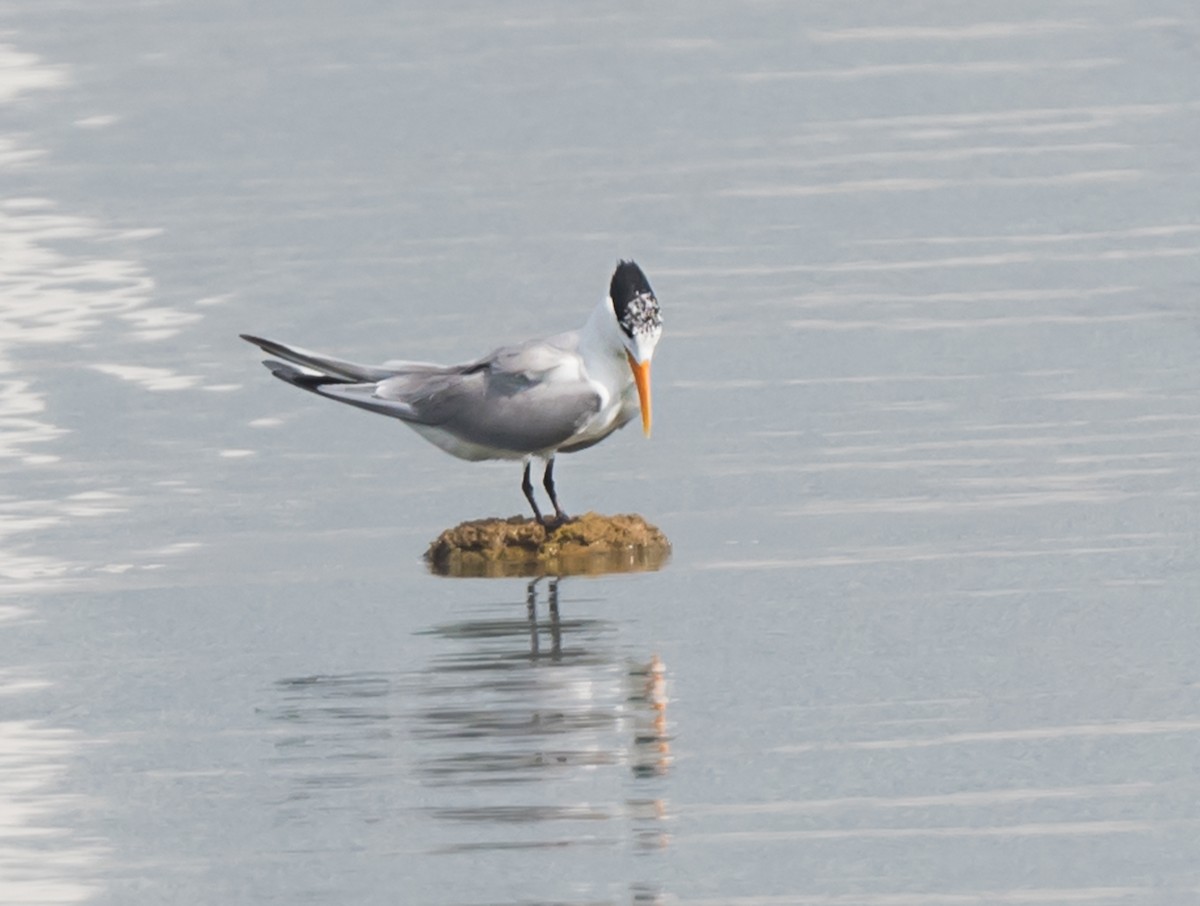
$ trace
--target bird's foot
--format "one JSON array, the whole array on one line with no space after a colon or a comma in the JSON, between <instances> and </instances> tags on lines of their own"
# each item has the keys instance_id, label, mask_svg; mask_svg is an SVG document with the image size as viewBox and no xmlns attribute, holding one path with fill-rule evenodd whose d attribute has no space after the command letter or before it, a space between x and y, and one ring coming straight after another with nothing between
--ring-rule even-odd
<instances>
[{"instance_id":1,"label":"bird's foot","mask_svg":"<svg viewBox=\"0 0 1200 906\"><path fill-rule=\"evenodd\" d=\"M573 519L560 510L558 510L553 517L541 517L540 515L538 520L548 534L552 532Z\"/></svg>"}]
</instances>

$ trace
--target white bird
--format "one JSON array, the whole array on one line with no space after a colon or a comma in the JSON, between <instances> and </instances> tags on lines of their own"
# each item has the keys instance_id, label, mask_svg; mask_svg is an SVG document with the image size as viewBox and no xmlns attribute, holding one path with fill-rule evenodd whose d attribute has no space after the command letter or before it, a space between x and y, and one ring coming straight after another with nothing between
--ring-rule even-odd
<instances>
[{"instance_id":1,"label":"white bird","mask_svg":"<svg viewBox=\"0 0 1200 906\"><path fill-rule=\"evenodd\" d=\"M550 527L569 519L558 502L553 477L555 455L589 448L632 420L640 411L645 436L651 433L650 369L652 356L663 329L658 302L642 270L633 261L620 261L613 274L608 297L597 305L581 329L497 349L479 360L451 366L396 360L377 366L362 365L250 335L241 337L280 359L263 362L275 376L291 385L352 405L399 419L442 450L465 460L508 459L525 461L522 489L538 521ZM529 464L534 456L546 462L542 481L554 508L554 519L544 518L534 497Z\"/></svg>"}]
</instances>

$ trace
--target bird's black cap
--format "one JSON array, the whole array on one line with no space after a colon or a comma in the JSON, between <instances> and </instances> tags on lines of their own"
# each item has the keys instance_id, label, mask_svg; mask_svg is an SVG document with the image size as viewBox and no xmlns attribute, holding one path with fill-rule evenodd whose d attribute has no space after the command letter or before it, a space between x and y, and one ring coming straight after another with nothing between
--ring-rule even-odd
<instances>
[{"instance_id":1,"label":"bird's black cap","mask_svg":"<svg viewBox=\"0 0 1200 906\"><path fill-rule=\"evenodd\" d=\"M631 337L636 333L644 333L661 328L661 318L657 301L646 277L641 269L635 262L621 260L614 272L610 287L610 297L618 323L625 334Z\"/></svg>"}]
</instances>

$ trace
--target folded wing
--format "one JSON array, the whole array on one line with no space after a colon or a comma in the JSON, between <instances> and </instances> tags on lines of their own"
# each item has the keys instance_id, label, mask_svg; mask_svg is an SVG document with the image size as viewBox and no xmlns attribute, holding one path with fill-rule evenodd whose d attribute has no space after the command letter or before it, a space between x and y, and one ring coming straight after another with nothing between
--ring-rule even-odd
<instances>
[{"instance_id":1,"label":"folded wing","mask_svg":"<svg viewBox=\"0 0 1200 906\"><path fill-rule=\"evenodd\" d=\"M453 367L411 362L391 362L384 366L367 366L255 337L243 337L285 362L269 360L264 363L275 376L293 385L343 403L402 420L427 435L428 430L443 432L476 447L521 454L554 450L572 438L600 409L601 399L591 385L579 375L570 336L501 349L475 362Z\"/></svg>"}]
</instances>

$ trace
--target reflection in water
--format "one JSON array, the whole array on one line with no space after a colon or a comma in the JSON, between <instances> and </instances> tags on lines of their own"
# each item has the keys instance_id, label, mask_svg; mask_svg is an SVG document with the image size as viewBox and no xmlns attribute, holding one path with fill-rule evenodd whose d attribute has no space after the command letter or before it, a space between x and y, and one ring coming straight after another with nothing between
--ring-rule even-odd
<instances>
[{"instance_id":1,"label":"reflection in water","mask_svg":"<svg viewBox=\"0 0 1200 906\"><path fill-rule=\"evenodd\" d=\"M507 605L491 605L476 618L431 627L425 634L446 643L424 668L409 674L312 675L281 680L275 686L280 701L270 716L287 727L276 743L277 771L289 784L280 806L284 820L307 823L315 812L370 810L373 822L399 819L416 828L414 848L434 855L531 853L588 846L641 854L662 849L670 841L664 827L670 811L659 784L670 773L671 753L667 722L666 667L657 655L630 661L616 642L618 625L602 619L563 616L559 601L559 578L531 580L517 614ZM415 778L428 792L422 807L401 807L391 818L366 802L389 798L387 788ZM631 902L658 903L657 888L642 885L630 889Z\"/></svg>"},{"instance_id":2,"label":"reflection in water","mask_svg":"<svg viewBox=\"0 0 1200 906\"><path fill-rule=\"evenodd\" d=\"M120 493L96 486L92 478L63 480L57 468L62 460L61 442L69 433L47 397L48 369L37 367L49 358L57 369L80 356L80 341L95 334L97 327L147 303L151 282L139 263L123 260L98 244L123 235L85 218L59 212L56 202L36 196L22 179L47 152L28 146L26 132L10 132L9 110L20 104L33 111L29 93L61 88L71 80L67 67L47 64L35 55L0 42L0 110L6 114L0 140L0 164L5 182L0 206L0 442L0 588L6 597L22 595L20 607L8 601L0 603L0 623L44 618L29 594L48 589L64 589L84 570L60 545L38 544L49 529L124 512ZM0 903L73 903L90 899L102 889L96 877L107 850L102 833L85 834L75 827L80 810L94 805L69 787L71 765L90 740L83 733L47 722L45 703L31 703L27 696L53 686L37 669L21 669L7 659L0 682ZM98 571L115 565L102 560L91 565Z\"/></svg>"},{"instance_id":3,"label":"reflection in water","mask_svg":"<svg viewBox=\"0 0 1200 906\"><path fill-rule=\"evenodd\" d=\"M365 791L387 782L394 771L391 761L396 755L392 737L396 720L402 716L395 698L397 687L392 677L369 673L336 676L316 675L281 680L277 685L281 702L271 716L285 725L286 730L276 741L275 771L287 781L287 789L280 807L281 820L303 823L310 819L314 799L323 808L331 807L330 796L336 803L340 791Z\"/></svg>"},{"instance_id":4,"label":"reflection in water","mask_svg":"<svg viewBox=\"0 0 1200 906\"><path fill-rule=\"evenodd\" d=\"M665 774L670 764L670 749L666 721L667 698L666 693L665 667L657 654L645 667L630 674L633 678L641 678L640 688L631 700L643 706L638 711L635 741L637 748L634 761L634 772L643 776Z\"/></svg>"},{"instance_id":5,"label":"reflection in water","mask_svg":"<svg viewBox=\"0 0 1200 906\"><path fill-rule=\"evenodd\" d=\"M6 711L0 711L0 903L75 903L91 899L100 888L93 878L106 853L99 841L85 839L71 830L72 817L89 804L82 795L65 791L63 780L69 762L84 741L80 734L50 725L43 720L9 718ZM0 671L0 700L10 700L49 684L9 671Z\"/></svg>"},{"instance_id":6,"label":"reflection in water","mask_svg":"<svg viewBox=\"0 0 1200 906\"><path fill-rule=\"evenodd\" d=\"M657 655L643 663L629 663L612 644L615 626L603 620L563 618L559 602L559 578L545 580L545 612L538 613L543 579L528 583L523 617L474 620L434 628L435 634L465 644L436 658L429 671L435 682L422 693L433 703L418 714L418 733L428 746L419 768L424 782L459 802L429 809L435 820L450 824L448 838L433 851L443 853L527 850L581 846L626 846L634 852L660 849L669 841L663 827L669 811L665 799L636 794L645 778L665 777L671 763L666 724L666 669ZM658 895L643 887L633 891L633 902L656 902Z\"/></svg>"},{"instance_id":7,"label":"reflection in water","mask_svg":"<svg viewBox=\"0 0 1200 906\"><path fill-rule=\"evenodd\" d=\"M96 347L105 355L146 356L147 342L173 339L201 317L156 303L157 284L143 263L118 252L158 233L156 229L123 230L72 212L56 198L40 197L45 180L35 165L54 150L28 147L26 133L0 134L0 161L7 182L0 205L0 299L0 476L16 476L19 493L0 498L0 578L9 592L30 592L65 587L104 574L157 569L159 564L123 562L127 554L115 549L111 534L90 558L65 556L66 545L37 547L30 538L49 529L72 525L77 520L126 514L133 502L126 489L90 471L63 479L64 442L71 432L63 415L62 397L54 395L61 363L86 364ZM18 102L30 104L27 93L61 88L74 80L69 67L45 63L37 56L0 43L0 111ZM149 389L186 389L200 382L195 378L141 365L91 364L97 371L139 381ZM101 455L102 443L87 447L88 458ZM77 384L69 392L78 397Z\"/></svg>"}]
</instances>

